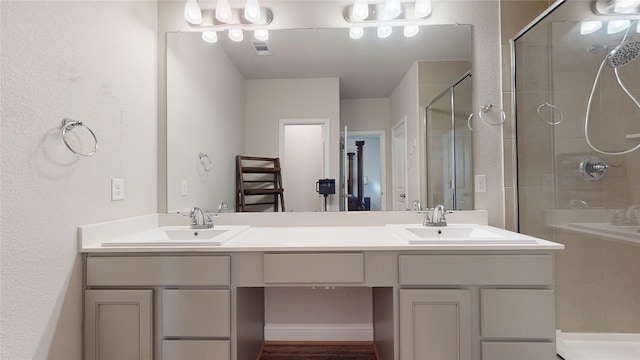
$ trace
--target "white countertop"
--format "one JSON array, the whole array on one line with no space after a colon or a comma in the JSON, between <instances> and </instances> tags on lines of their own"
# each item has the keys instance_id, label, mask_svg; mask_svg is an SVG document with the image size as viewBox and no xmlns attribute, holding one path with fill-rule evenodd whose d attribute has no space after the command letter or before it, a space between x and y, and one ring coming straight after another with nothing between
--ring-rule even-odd
<instances>
[{"instance_id":1,"label":"white countertop","mask_svg":"<svg viewBox=\"0 0 640 360\"><path fill-rule=\"evenodd\" d=\"M347 251L399 251L426 250L441 251L450 250L469 251L508 250L562 250L563 245L485 225L475 225L499 234L506 238L527 239L529 243L473 243L469 241L455 243L410 244L392 232L383 224L347 226L343 225L303 226L251 226L221 245L214 246L200 245L178 245L174 243L167 245L149 245L103 246L103 243L114 241L138 241L163 225L157 216L147 216L79 227L79 242L80 252L222 252L313 252L326 251L330 252ZM404 219L395 219L396 223ZM218 226L224 228L225 224Z\"/></svg>"}]
</instances>

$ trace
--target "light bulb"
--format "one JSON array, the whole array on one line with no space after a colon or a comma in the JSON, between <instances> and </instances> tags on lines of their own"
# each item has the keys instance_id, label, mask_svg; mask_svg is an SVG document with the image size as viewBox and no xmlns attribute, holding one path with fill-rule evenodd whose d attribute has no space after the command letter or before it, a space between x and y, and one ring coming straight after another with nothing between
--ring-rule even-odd
<instances>
[{"instance_id":1,"label":"light bulb","mask_svg":"<svg viewBox=\"0 0 640 360\"><path fill-rule=\"evenodd\" d=\"M364 33L364 29L361 27L351 27L349 33L349 34L352 39L359 39L363 37Z\"/></svg>"},{"instance_id":2,"label":"light bulb","mask_svg":"<svg viewBox=\"0 0 640 360\"><path fill-rule=\"evenodd\" d=\"M228 0L217 0L216 8L215 11L216 19L222 22L226 23L230 21L232 17L231 8Z\"/></svg>"},{"instance_id":3,"label":"light bulb","mask_svg":"<svg viewBox=\"0 0 640 360\"><path fill-rule=\"evenodd\" d=\"M630 20L610 20L607 26L607 33L610 34L615 34L625 30L630 27Z\"/></svg>"},{"instance_id":4,"label":"light bulb","mask_svg":"<svg viewBox=\"0 0 640 360\"><path fill-rule=\"evenodd\" d=\"M589 21L582 21L580 25L580 33L581 35L585 35L590 34L598 30L602 27L602 21L591 20Z\"/></svg>"},{"instance_id":5,"label":"light bulb","mask_svg":"<svg viewBox=\"0 0 640 360\"><path fill-rule=\"evenodd\" d=\"M415 3L414 9L414 13L417 18L422 18L427 16L431 14L432 10L432 7L431 0L416 0Z\"/></svg>"},{"instance_id":6,"label":"light bulb","mask_svg":"<svg viewBox=\"0 0 640 360\"><path fill-rule=\"evenodd\" d=\"M366 19L369 15L369 9L367 0L355 0L354 4L352 8L352 14L351 16L353 20L361 21L362 20Z\"/></svg>"},{"instance_id":7,"label":"light bulb","mask_svg":"<svg viewBox=\"0 0 640 360\"><path fill-rule=\"evenodd\" d=\"M208 30L202 33L202 40L208 43L216 43L218 39L216 31Z\"/></svg>"},{"instance_id":8,"label":"light bulb","mask_svg":"<svg viewBox=\"0 0 640 360\"><path fill-rule=\"evenodd\" d=\"M614 5L614 12L617 13L632 13L637 12L637 9L640 4L640 1L636 0L615 0Z\"/></svg>"},{"instance_id":9,"label":"light bulb","mask_svg":"<svg viewBox=\"0 0 640 360\"><path fill-rule=\"evenodd\" d=\"M186 21L194 25L200 25L202 22L202 13L197 0L187 0L185 5L184 14Z\"/></svg>"},{"instance_id":10,"label":"light bulb","mask_svg":"<svg viewBox=\"0 0 640 360\"><path fill-rule=\"evenodd\" d=\"M396 18L400 15L402 8L399 0L386 0L384 6L384 11L386 16L390 19Z\"/></svg>"},{"instance_id":11,"label":"light bulb","mask_svg":"<svg viewBox=\"0 0 640 360\"><path fill-rule=\"evenodd\" d=\"M269 36L269 33L267 29L259 29L254 31L254 38L257 40L264 41L268 40Z\"/></svg>"},{"instance_id":12,"label":"light bulb","mask_svg":"<svg viewBox=\"0 0 640 360\"><path fill-rule=\"evenodd\" d=\"M228 33L229 37L229 39L235 42L241 42L243 39L243 30L238 28L232 28L234 29L229 29Z\"/></svg>"},{"instance_id":13,"label":"light bulb","mask_svg":"<svg viewBox=\"0 0 640 360\"><path fill-rule=\"evenodd\" d=\"M261 10L259 5L258 0L247 0L244 10L244 17L249 21L253 23L257 22L260 20L261 16Z\"/></svg>"},{"instance_id":14,"label":"light bulb","mask_svg":"<svg viewBox=\"0 0 640 360\"><path fill-rule=\"evenodd\" d=\"M412 37L418 34L419 31L419 27L416 25L406 25L404 28L404 36L408 38L408 37Z\"/></svg>"},{"instance_id":15,"label":"light bulb","mask_svg":"<svg viewBox=\"0 0 640 360\"><path fill-rule=\"evenodd\" d=\"M377 27L377 36L380 38L386 38L390 36L392 32L392 27L390 26L382 25Z\"/></svg>"}]
</instances>

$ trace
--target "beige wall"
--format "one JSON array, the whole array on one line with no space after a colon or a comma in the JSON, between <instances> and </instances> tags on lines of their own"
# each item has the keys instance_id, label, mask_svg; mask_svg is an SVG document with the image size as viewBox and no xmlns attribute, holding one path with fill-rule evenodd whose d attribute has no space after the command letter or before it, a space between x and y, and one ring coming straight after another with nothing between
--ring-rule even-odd
<instances>
[{"instance_id":1,"label":"beige wall","mask_svg":"<svg viewBox=\"0 0 640 360\"><path fill-rule=\"evenodd\" d=\"M246 80L246 110L245 155L254 156L279 157L279 120L284 119L328 119L330 134L328 144L330 151L330 168L325 177L339 179L339 105L339 78L320 78L316 79L294 79ZM330 210L337 211L339 204L336 196L329 198L328 206Z\"/></svg>"},{"instance_id":2,"label":"beige wall","mask_svg":"<svg viewBox=\"0 0 640 360\"><path fill-rule=\"evenodd\" d=\"M347 126L349 131L388 131L389 125L389 98L377 98L373 99L342 99L340 102L340 111L341 127Z\"/></svg>"},{"instance_id":3,"label":"beige wall","mask_svg":"<svg viewBox=\"0 0 640 360\"><path fill-rule=\"evenodd\" d=\"M77 227L81 225L157 212L157 79L157 6L155 2L68 2L2 1L1 6L1 148L2 165L1 222L2 326L0 331L2 359L81 359L82 292L81 261L77 245ZM94 131L99 141L98 153L88 158L75 157L65 146L61 138L61 120L66 117L83 121ZM112 177L124 178L125 182L125 200L110 201L110 182ZM91 146L91 138L75 129L83 146Z\"/></svg>"},{"instance_id":4,"label":"beige wall","mask_svg":"<svg viewBox=\"0 0 640 360\"><path fill-rule=\"evenodd\" d=\"M167 148L168 183L167 202L169 211L187 211L194 206L207 210L216 210L221 202L226 202L230 209L235 209L235 155L244 153L245 107L245 79L233 63L220 48L204 42L198 33L167 33L167 117L172 120L167 122ZM187 195L182 195L181 186L183 181L187 181ZM208 155L210 163L205 160L200 161L199 153ZM210 171L205 170L210 164Z\"/></svg>"}]
</instances>

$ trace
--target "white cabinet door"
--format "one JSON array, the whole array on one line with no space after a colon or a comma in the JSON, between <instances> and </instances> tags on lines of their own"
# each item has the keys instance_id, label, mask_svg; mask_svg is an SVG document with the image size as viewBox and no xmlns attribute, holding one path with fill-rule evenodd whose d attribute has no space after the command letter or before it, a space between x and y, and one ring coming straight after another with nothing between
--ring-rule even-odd
<instances>
[{"instance_id":1,"label":"white cabinet door","mask_svg":"<svg viewBox=\"0 0 640 360\"><path fill-rule=\"evenodd\" d=\"M400 358L404 360L464 360L471 359L471 315L470 294L469 290L438 290L406 289L400 291Z\"/></svg>"},{"instance_id":2,"label":"white cabinet door","mask_svg":"<svg viewBox=\"0 0 640 360\"><path fill-rule=\"evenodd\" d=\"M141 360L152 359L152 304L153 290L85 290L85 359L90 360L94 359L105 360Z\"/></svg>"}]
</instances>

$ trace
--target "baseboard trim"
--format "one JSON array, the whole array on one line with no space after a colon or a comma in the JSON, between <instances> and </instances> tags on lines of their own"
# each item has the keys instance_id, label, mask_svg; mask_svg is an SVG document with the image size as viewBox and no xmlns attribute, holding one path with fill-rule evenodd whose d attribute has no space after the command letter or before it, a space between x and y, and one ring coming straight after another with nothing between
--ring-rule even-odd
<instances>
[{"instance_id":1,"label":"baseboard trim","mask_svg":"<svg viewBox=\"0 0 640 360\"><path fill-rule=\"evenodd\" d=\"M350 324L265 324L264 331L265 341L369 341L373 341L373 328L372 324L348 323Z\"/></svg>"}]
</instances>

